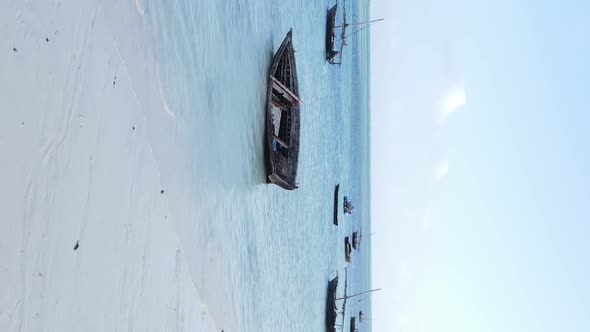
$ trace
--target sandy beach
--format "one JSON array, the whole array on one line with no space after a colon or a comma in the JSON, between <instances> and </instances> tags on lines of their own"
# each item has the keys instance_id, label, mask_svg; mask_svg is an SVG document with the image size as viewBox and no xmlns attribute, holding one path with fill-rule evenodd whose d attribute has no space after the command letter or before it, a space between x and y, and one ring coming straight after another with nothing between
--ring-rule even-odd
<instances>
[{"instance_id":1,"label":"sandy beach","mask_svg":"<svg viewBox=\"0 0 590 332\"><path fill-rule=\"evenodd\" d=\"M3 1L0 5L0 34L2 38L0 56L0 155L2 167L0 197L0 331L146 331L219 331L225 327L215 321L199 294L171 220L169 192L171 186L162 175L161 166L164 154L174 161L174 137L157 134L175 127L175 118L163 95L151 34L142 23L144 12L140 1Z\"/></svg>"}]
</instances>

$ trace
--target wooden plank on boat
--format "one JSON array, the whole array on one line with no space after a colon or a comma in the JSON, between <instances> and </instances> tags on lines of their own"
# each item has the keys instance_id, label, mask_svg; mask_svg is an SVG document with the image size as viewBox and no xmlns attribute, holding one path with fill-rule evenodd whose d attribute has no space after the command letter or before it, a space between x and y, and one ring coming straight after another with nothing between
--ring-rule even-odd
<instances>
[{"instance_id":1,"label":"wooden plank on boat","mask_svg":"<svg viewBox=\"0 0 590 332\"><path fill-rule=\"evenodd\" d=\"M302 100L293 92L289 89L273 76L271 74L270 78L272 79L273 83L273 89L275 89L281 93L285 94L285 93L294 101L295 101L300 104L303 104Z\"/></svg>"},{"instance_id":2,"label":"wooden plank on boat","mask_svg":"<svg viewBox=\"0 0 590 332\"><path fill-rule=\"evenodd\" d=\"M289 145L284 141L277 136L276 135L272 135L274 136L274 140L282 146L287 149L289 149Z\"/></svg>"}]
</instances>

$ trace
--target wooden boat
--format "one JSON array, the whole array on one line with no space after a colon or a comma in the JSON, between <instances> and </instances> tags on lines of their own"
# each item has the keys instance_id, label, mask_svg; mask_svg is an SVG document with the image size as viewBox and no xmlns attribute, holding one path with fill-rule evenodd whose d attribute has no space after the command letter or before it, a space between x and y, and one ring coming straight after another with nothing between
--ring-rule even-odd
<instances>
[{"instance_id":1,"label":"wooden boat","mask_svg":"<svg viewBox=\"0 0 590 332\"><path fill-rule=\"evenodd\" d=\"M328 289L328 294L326 308L326 330L335 332L337 327L342 330L344 325L345 316L346 310L347 298L348 273L347 268L344 268L345 275L344 278L344 296L339 298L336 297L337 295L338 276L333 279L329 282ZM342 306L340 311L338 311L336 301L342 301ZM340 314L342 315L342 320L339 325L335 322Z\"/></svg>"},{"instance_id":2,"label":"wooden boat","mask_svg":"<svg viewBox=\"0 0 590 332\"><path fill-rule=\"evenodd\" d=\"M370 24L381 21L384 19L379 19L363 22L349 24L346 20L346 2L343 0L342 7L342 22L340 25L336 25L336 16L338 4L335 5L327 11L326 24L326 58L330 64L335 64L342 65L342 57L343 49L346 44L346 38L363 30ZM348 26L363 26L363 27L349 34L345 33ZM337 35L335 30L340 29L339 42L339 51L335 50L336 39Z\"/></svg>"},{"instance_id":3,"label":"wooden boat","mask_svg":"<svg viewBox=\"0 0 590 332\"><path fill-rule=\"evenodd\" d=\"M354 231L352 235L352 247L356 250L358 250L360 239L360 238L357 231Z\"/></svg>"},{"instance_id":4,"label":"wooden boat","mask_svg":"<svg viewBox=\"0 0 590 332\"><path fill-rule=\"evenodd\" d=\"M350 322L350 332L356 332L360 331L356 328L356 317L352 316L354 317L351 317Z\"/></svg>"},{"instance_id":5,"label":"wooden boat","mask_svg":"<svg viewBox=\"0 0 590 332\"><path fill-rule=\"evenodd\" d=\"M334 193L334 218L333 223L336 225L338 225L338 200L339 188L340 184L336 185Z\"/></svg>"},{"instance_id":6,"label":"wooden boat","mask_svg":"<svg viewBox=\"0 0 590 332\"><path fill-rule=\"evenodd\" d=\"M298 187L296 180L298 164L300 124L300 103L297 75L294 51L292 43L292 28L286 36L273 58L268 83L266 113L266 136L265 153L267 168L267 182L275 184L287 190L293 190Z\"/></svg>"},{"instance_id":7,"label":"wooden boat","mask_svg":"<svg viewBox=\"0 0 590 332\"><path fill-rule=\"evenodd\" d=\"M326 306L326 327L328 331L336 331L336 320L338 315L336 301L336 291L338 283L338 276L337 276L331 280L328 285L328 292Z\"/></svg>"},{"instance_id":8,"label":"wooden boat","mask_svg":"<svg viewBox=\"0 0 590 332\"><path fill-rule=\"evenodd\" d=\"M335 22L337 10L337 4L331 8L327 11L326 26L326 58L330 64L334 64L337 56L340 52L335 50L334 47L336 36L335 29Z\"/></svg>"},{"instance_id":9,"label":"wooden boat","mask_svg":"<svg viewBox=\"0 0 590 332\"><path fill-rule=\"evenodd\" d=\"M351 251L352 251L351 246L348 235L346 238L345 236L345 257L347 262L351 262Z\"/></svg>"}]
</instances>

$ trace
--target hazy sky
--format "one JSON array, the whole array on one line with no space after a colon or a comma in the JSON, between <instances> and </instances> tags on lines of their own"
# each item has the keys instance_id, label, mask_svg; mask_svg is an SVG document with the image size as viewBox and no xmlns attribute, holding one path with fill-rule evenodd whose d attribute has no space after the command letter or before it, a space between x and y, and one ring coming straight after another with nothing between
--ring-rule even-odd
<instances>
[{"instance_id":1,"label":"hazy sky","mask_svg":"<svg viewBox=\"0 0 590 332\"><path fill-rule=\"evenodd\" d=\"M385 17L386 21L373 26L371 31L372 101L372 222L373 286L385 289L373 296L373 327L375 331L426 332L493 332L590 331L590 53L590 1L500 1L371 0L371 17Z\"/></svg>"}]
</instances>

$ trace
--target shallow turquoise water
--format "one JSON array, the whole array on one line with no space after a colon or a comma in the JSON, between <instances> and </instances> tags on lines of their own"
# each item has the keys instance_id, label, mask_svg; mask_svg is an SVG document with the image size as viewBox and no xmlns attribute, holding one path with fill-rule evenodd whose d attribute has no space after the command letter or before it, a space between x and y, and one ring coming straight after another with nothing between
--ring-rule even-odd
<instances>
[{"instance_id":1,"label":"shallow turquoise water","mask_svg":"<svg viewBox=\"0 0 590 332\"><path fill-rule=\"evenodd\" d=\"M323 329L327 280L349 265L349 288L353 292L369 289L370 252L369 241L364 241L362 252L353 254L353 264L345 264L343 248L343 238L361 227L366 235L370 232L369 196L368 65L368 42L359 34L349 38L342 67L328 65L324 58L325 14L332 1L193 1L145 3L145 15L154 32L158 52L159 72L165 98L173 112L179 132L189 133L186 140L180 143L191 157L187 166L193 175L186 187L194 201L191 214L196 216L191 229L178 225L178 231L189 261L195 284L221 328L231 331L304 330L319 331ZM300 188L292 193L266 183L263 156L264 108L268 69L272 55L290 28L293 32L302 105L300 158L298 180ZM341 226L332 225L333 188L341 182L341 192L354 199L355 213L350 217L340 216ZM347 5L348 20L358 20L358 13L368 13L368 3L361 2L362 8L351 2ZM353 301L347 307L369 311L368 301Z\"/></svg>"}]
</instances>

